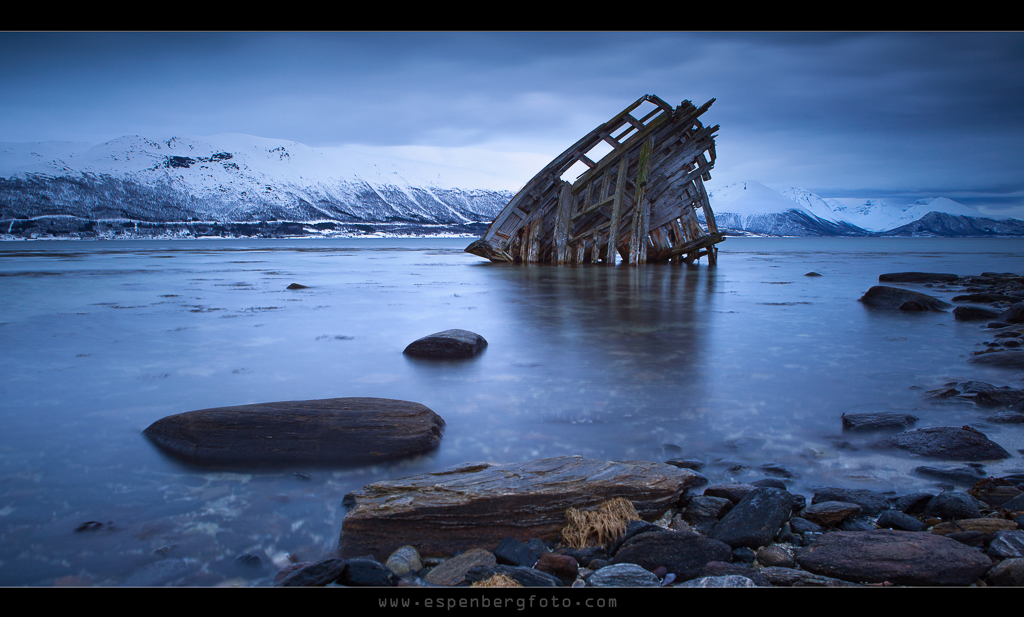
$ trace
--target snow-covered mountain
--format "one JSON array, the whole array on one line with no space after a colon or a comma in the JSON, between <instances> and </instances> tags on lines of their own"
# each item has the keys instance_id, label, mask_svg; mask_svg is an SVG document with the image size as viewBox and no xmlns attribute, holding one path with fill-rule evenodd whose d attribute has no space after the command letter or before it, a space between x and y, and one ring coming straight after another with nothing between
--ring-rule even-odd
<instances>
[{"instance_id":1,"label":"snow-covered mountain","mask_svg":"<svg viewBox=\"0 0 1024 617\"><path fill-rule=\"evenodd\" d=\"M758 182L748 181L728 184L710 189L709 198L719 227L753 234L792 236L861 236L876 235L951 236L1024 235L1024 221L988 216L973 208L944 197L922 199L902 207L875 199L825 199L804 189L794 188L776 191Z\"/></svg>"},{"instance_id":2,"label":"snow-covered mountain","mask_svg":"<svg viewBox=\"0 0 1024 617\"><path fill-rule=\"evenodd\" d=\"M380 231L404 226L428 233L457 225L462 232L480 233L515 193L507 180L469 170L340 149L315 149L296 142L233 134L204 137L173 137L158 139L127 135L98 145L72 142L0 143L0 236L133 234L224 235L291 235L352 230ZM928 198L901 207L879 200L826 199L797 187L778 192L758 182L747 181L710 188L709 196L719 227L734 232L789 236L936 235L1024 235L1024 222L991 217L944 197Z\"/></svg>"},{"instance_id":3,"label":"snow-covered mountain","mask_svg":"<svg viewBox=\"0 0 1024 617\"><path fill-rule=\"evenodd\" d=\"M158 140L137 136L124 136L96 146L74 142L0 143L0 221L60 216L94 220L255 222L259 221L338 222L404 222L422 224L460 224L490 221L514 194L504 180L468 170L342 150L318 150L296 142L233 134L205 137L174 137Z\"/></svg>"}]
</instances>

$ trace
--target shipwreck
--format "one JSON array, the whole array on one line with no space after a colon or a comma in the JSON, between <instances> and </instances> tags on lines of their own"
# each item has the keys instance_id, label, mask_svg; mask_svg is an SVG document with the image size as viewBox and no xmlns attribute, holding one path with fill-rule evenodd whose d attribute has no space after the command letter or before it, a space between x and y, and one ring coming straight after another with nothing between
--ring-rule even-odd
<instances>
[{"instance_id":1,"label":"shipwreck","mask_svg":"<svg viewBox=\"0 0 1024 617\"><path fill-rule=\"evenodd\" d=\"M464 250L495 262L569 264L602 263L614 266L617 254L628 265L657 262L692 263L705 255L710 265L717 264L717 244L726 238L718 230L703 182L708 180L715 161L715 134L720 126L704 127L699 119L715 99L697 108L687 99L675 108L655 95L645 95L571 146L529 181L487 227L485 234ZM697 209L703 212L704 224L698 218Z\"/></svg>"}]
</instances>

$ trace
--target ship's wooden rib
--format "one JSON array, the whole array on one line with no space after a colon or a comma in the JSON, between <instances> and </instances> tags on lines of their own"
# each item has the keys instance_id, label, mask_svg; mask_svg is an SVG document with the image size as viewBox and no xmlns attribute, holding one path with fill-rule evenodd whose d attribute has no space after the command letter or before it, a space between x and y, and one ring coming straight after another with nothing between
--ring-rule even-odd
<instances>
[{"instance_id":1,"label":"ship's wooden rib","mask_svg":"<svg viewBox=\"0 0 1024 617\"><path fill-rule=\"evenodd\" d=\"M495 262L572 264L593 263L615 264L618 256L631 265L649 262L689 262L706 255L711 266L717 262L717 244L726 238L719 232L703 183L708 180L716 158L714 138L719 125L704 127L698 119L714 102L713 98L697 109L688 99L675 108L656 96L645 95L574 144L551 162L516 194L490 225L484 235L465 250ZM587 169L571 183L562 178L578 162ZM647 101L653 108L638 119L632 113ZM612 147L602 158L591 152L598 145ZM703 210L706 228L699 223L694 210Z\"/></svg>"}]
</instances>

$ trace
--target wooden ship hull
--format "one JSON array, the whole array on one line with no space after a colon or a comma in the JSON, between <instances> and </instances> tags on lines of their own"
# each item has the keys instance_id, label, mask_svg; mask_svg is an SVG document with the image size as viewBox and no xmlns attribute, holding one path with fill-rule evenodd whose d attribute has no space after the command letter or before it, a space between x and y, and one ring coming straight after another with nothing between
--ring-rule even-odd
<instances>
[{"instance_id":1,"label":"wooden ship hull","mask_svg":"<svg viewBox=\"0 0 1024 617\"><path fill-rule=\"evenodd\" d=\"M712 99L697 109L688 99L675 108L656 96L646 95L597 128L552 161L520 190L489 226L484 235L464 250L496 262L569 264L600 263L615 265L617 255L630 265L651 262L690 263L706 255L711 266L717 264L717 244L726 238L719 233L703 182L709 179L715 159L714 134L720 126L704 127L698 119L716 99ZM637 119L632 113L647 101L654 109ZM706 226L702 226L695 215L697 207L703 210ZM584 170L572 183L566 180L576 170ZM595 155L602 150L609 150L603 157Z\"/></svg>"}]
</instances>

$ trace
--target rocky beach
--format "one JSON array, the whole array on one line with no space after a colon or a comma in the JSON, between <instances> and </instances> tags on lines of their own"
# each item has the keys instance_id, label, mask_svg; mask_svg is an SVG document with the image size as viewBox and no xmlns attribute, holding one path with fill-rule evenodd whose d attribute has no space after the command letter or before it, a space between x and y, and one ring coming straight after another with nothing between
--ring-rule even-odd
<instances>
[{"instance_id":1,"label":"rocky beach","mask_svg":"<svg viewBox=\"0 0 1024 617\"><path fill-rule=\"evenodd\" d=\"M796 471L768 463L761 466L766 478L748 483L710 483L701 473L706 461L681 457L658 463L593 461L575 457L538 460L519 465L469 464L419 476L369 485L346 496L347 513L336 555L318 561L292 564L275 575L276 586L570 587L1024 586L1024 471L994 478L986 474L985 463L1016 457L973 426L913 428L918 418L907 413L843 413L843 430L875 436L871 448L900 451L930 464L916 467L918 474L940 480L943 491L896 493L823 485L806 494L788 491L787 479ZM1011 273L986 273L976 276L910 272L879 275L880 283L960 290L952 316L959 321L978 321L992 335L968 361L1019 369L1024 327L1024 277ZM972 380L921 393L926 400L971 400L989 422L1024 426L1024 390ZM881 285L871 288L860 300L878 311L945 311L950 305L922 291Z\"/></svg>"}]
</instances>

